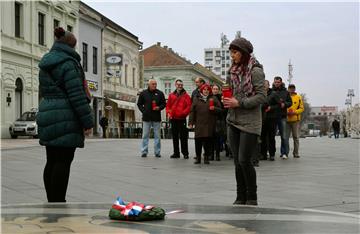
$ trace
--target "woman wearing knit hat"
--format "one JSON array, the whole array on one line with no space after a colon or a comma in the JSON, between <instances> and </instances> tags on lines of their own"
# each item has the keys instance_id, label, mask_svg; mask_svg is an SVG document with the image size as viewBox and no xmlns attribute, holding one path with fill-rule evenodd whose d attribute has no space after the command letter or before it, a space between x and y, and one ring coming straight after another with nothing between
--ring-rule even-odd
<instances>
[{"instance_id":1,"label":"woman wearing knit hat","mask_svg":"<svg viewBox=\"0 0 360 234\"><path fill-rule=\"evenodd\" d=\"M207 84L203 84L200 88L200 96L194 98L189 118L189 128L195 127L195 143L196 159L195 164L201 164L201 152L203 147L205 152L204 157L204 163L209 165L209 157L211 152L212 146L212 138L215 132L216 117L217 113L221 112L221 107L219 101L212 94L211 87Z\"/></svg>"},{"instance_id":2,"label":"woman wearing knit hat","mask_svg":"<svg viewBox=\"0 0 360 234\"><path fill-rule=\"evenodd\" d=\"M234 158L237 187L237 196L234 205L240 205L244 204L249 205L257 205L257 193L256 172L251 160L251 158L258 143L258 138L261 133L261 124L262 126L260 105L265 101L266 94L264 88L264 81L265 77L262 65L257 61L252 53L254 48L251 43L244 38L238 38L231 42L229 49L231 50L232 65L229 71L230 76L227 80L227 84L232 88L232 97L228 98L224 98L224 106L229 109L227 118L229 143Z\"/></svg>"}]
</instances>

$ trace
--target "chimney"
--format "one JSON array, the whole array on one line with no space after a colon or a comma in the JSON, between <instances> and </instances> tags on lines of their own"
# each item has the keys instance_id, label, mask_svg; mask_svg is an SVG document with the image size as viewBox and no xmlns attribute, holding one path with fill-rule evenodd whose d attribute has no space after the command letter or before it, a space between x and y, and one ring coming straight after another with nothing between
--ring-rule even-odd
<instances>
[{"instance_id":1,"label":"chimney","mask_svg":"<svg viewBox=\"0 0 360 234\"><path fill-rule=\"evenodd\" d=\"M172 48L169 48L169 51L173 52Z\"/></svg>"},{"instance_id":2,"label":"chimney","mask_svg":"<svg viewBox=\"0 0 360 234\"><path fill-rule=\"evenodd\" d=\"M166 49L169 47L165 45L163 48Z\"/></svg>"},{"instance_id":3,"label":"chimney","mask_svg":"<svg viewBox=\"0 0 360 234\"><path fill-rule=\"evenodd\" d=\"M157 46L161 46L161 42L157 42Z\"/></svg>"}]
</instances>

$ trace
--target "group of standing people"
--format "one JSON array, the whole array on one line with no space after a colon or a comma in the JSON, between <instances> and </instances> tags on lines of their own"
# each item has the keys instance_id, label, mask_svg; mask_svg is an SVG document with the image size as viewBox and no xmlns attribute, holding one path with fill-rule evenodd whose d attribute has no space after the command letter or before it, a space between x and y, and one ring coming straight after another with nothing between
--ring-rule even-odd
<instances>
[{"instance_id":1,"label":"group of standing people","mask_svg":"<svg viewBox=\"0 0 360 234\"><path fill-rule=\"evenodd\" d=\"M148 83L148 88L140 93L137 104L143 115L143 136L141 150L141 157L147 157L148 151L148 145L150 128L153 127L154 137L154 151L156 157L161 157L160 152L161 147L160 140L160 133L161 111L166 108L166 113L170 121L173 144L173 153L170 157L171 159L180 158L180 151L185 159L189 159L188 141L189 129L194 129L195 137L196 159L195 164L200 164L202 155L202 149L204 149L204 163L208 165L211 160L220 160L220 151L223 147L224 140L225 136L219 132L224 132L225 120L225 111L221 102L220 87L215 85L211 86L205 82L202 78L198 77L195 81L197 87L193 92L191 97L183 87L183 81L178 78L175 82L175 90L169 94L167 102L165 100L164 94L156 88L157 85L156 80L151 79ZM189 117L189 121L187 125L187 117Z\"/></svg>"},{"instance_id":2,"label":"group of standing people","mask_svg":"<svg viewBox=\"0 0 360 234\"><path fill-rule=\"evenodd\" d=\"M237 194L234 204L239 205L257 205L257 186L256 173L252 160L254 154L260 148L258 139L261 135L263 144L260 151L265 157L265 151L269 151L271 160L275 152L275 146L273 137L278 125L284 142L280 153L287 156L289 150L287 138L288 132L292 131L293 137L298 135L298 124L302 107L301 99L295 92L295 86L289 86L289 93L284 87L280 77L275 77L273 88L266 82L262 66L254 57L252 44L244 38L236 38L230 45L232 63L226 83L230 86L230 95L220 97L220 86L206 84L200 77L195 80L197 87L190 97L184 89L182 80L176 80L176 90L169 95L167 103L163 92L157 89L156 80L149 80L148 89L141 92L137 104L143 115L143 137L141 147L141 157L147 157L150 128L154 130L154 147L155 157L161 157L160 127L161 121L161 111L166 108L166 113L170 120L172 129L174 154L170 158L180 158L179 139L181 144L181 152L185 159L189 159L188 140L188 129L194 128L196 153L195 164L201 163L202 149L204 149L204 163L208 164L215 152L215 159L219 161L219 153L223 142L227 141L232 155L234 159ZM47 159L43 176L48 202L66 202L65 198L71 166L76 148L84 146L85 135L90 134L94 125L89 96L84 73L80 63L80 56L75 50L76 40L75 36L61 28L55 28L56 41L48 54L44 55L39 64L40 70L39 76L40 87L43 97L39 107L39 112L37 116L40 144L45 146ZM105 131L108 124L107 119L102 119L102 125ZM298 142L294 149L294 157L298 157L298 146ZM189 124L185 123L189 116ZM227 135L223 132L227 128Z\"/></svg>"},{"instance_id":3,"label":"group of standing people","mask_svg":"<svg viewBox=\"0 0 360 234\"><path fill-rule=\"evenodd\" d=\"M294 143L293 154L294 158L299 158L299 143L301 114L304 110L304 105L301 96L296 93L296 88L294 84L290 84L287 89L286 89L281 77L275 76L272 87L270 89L270 82L266 80L265 83L266 94L267 94L266 100L262 105L262 114L263 118L261 136L260 159L263 160L269 159L271 161L275 160L276 145L275 136L278 131L281 138L280 155L281 159L287 159L289 156L290 147L289 146L289 139L291 133Z\"/></svg>"}]
</instances>

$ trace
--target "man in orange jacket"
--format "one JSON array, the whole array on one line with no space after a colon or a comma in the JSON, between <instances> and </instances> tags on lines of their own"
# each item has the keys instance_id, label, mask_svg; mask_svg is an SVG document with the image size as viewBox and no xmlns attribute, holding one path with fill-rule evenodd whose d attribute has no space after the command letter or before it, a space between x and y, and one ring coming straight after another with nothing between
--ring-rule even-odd
<instances>
[{"instance_id":1,"label":"man in orange jacket","mask_svg":"<svg viewBox=\"0 0 360 234\"><path fill-rule=\"evenodd\" d=\"M294 158L299 158L299 134L300 128L301 114L304 110L304 107L302 99L300 95L299 95L295 92L296 88L294 84L290 84L288 87L288 90L290 94L292 101L292 106L287 109L287 125L286 132L287 144L289 144L289 141L290 133L292 133L294 144L293 154ZM285 148L289 149L289 145Z\"/></svg>"},{"instance_id":2,"label":"man in orange jacket","mask_svg":"<svg viewBox=\"0 0 360 234\"><path fill-rule=\"evenodd\" d=\"M186 118L189 114L191 109L191 98L184 89L182 80L178 79L175 82L176 90L169 95L168 100L166 106L166 113L170 120L172 133L173 145L174 153L169 158L180 158L179 141L179 137L181 144L181 151L185 159L189 159L188 142L188 131L186 122Z\"/></svg>"}]
</instances>

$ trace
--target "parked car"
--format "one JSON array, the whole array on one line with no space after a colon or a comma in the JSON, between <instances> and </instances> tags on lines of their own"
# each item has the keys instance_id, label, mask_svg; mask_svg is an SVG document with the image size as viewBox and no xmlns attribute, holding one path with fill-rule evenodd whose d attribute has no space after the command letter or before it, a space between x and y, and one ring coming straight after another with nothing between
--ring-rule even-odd
<instances>
[{"instance_id":1,"label":"parked car","mask_svg":"<svg viewBox=\"0 0 360 234\"><path fill-rule=\"evenodd\" d=\"M37 138L38 136L38 128L36 122L37 109L32 109L31 111L23 113L20 118L16 120L13 124L10 125L9 130L11 137L11 138L15 139L19 136L33 136L33 138Z\"/></svg>"}]
</instances>

